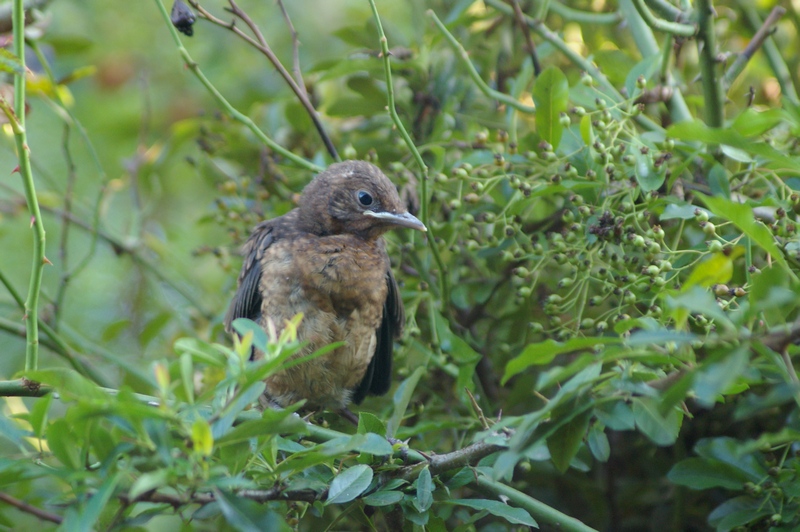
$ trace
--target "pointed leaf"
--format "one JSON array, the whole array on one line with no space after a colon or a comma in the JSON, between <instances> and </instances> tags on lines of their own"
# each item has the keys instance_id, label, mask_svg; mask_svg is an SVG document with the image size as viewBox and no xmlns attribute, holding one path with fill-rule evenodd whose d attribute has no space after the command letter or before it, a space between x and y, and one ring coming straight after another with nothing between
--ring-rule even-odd
<instances>
[{"instance_id":1,"label":"pointed leaf","mask_svg":"<svg viewBox=\"0 0 800 532\"><path fill-rule=\"evenodd\" d=\"M372 468L365 464L360 464L345 470L334 479L330 486L328 497L325 504L339 504L351 501L363 493L369 486L372 481L373 473Z\"/></svg>"},{"instance_id":2,"label":"pointed leaf","mask_svg":"<svg viewBox=\"0 0 800 532\"><path fill-rule=\"evenodd\" d=\"M560 122L560 115L567 112L569 101L569 86L566 77L557 67L551 66L544 70L535 81L533 89L533 98L536 108L535 112L537 133L546 141L552 145L554 150L558 148L563 131L563 127Z\"/></svg>"}]
</instances>

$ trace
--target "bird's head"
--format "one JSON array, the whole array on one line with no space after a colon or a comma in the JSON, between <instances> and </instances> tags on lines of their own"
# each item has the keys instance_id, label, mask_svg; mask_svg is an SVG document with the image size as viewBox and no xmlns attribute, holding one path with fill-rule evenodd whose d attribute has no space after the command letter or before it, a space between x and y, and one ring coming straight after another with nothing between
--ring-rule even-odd
<instances>
[{"instance_id":1,"label":"bird's head","mask_svg":"<svg viewBox=\"0 0 800 532\"><path fill-rule=\"evenodd\" d=\"M376 166L364 161L347 161L331 165L306 186L299 201L300 218L305 230L314 234L323 235L351 233L367 239L377 238L390 229L398 227L405 227L422 231L427 230L424 224L414 216L408 213L400 198L394 185Z\"/></svg>"}]
</instances>

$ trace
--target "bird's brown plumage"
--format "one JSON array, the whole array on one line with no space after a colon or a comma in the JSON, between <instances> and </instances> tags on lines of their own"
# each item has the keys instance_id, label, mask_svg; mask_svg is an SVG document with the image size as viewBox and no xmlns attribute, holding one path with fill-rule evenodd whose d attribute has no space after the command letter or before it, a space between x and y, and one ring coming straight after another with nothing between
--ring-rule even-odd
<instances>
[{"instance_id":1,"label":"bird's brown plumage","mask_svg":"<svg viewBox=\"0 0 800 532\"><path fill-rule=\"evenodd\" d=\"M406 211L393 185L376 166L362 161L347 161L332 165L305 187L297 208L282 216L258 224L243 249L244 261L236 292L225 320L226 329L230 332L232 320L241 317L250 318L264 327L270 319L280 331L287 320L301 312L305 315L298 329L298 339L309 343L296 357L304 356L333 342L344 341L345 345L323 356L271 376L266 381L266 399L283 407L304 398L309 406L341 409L351 400L358 403L368 394L379 395L388 391L391 382L392 342L402 331L404 321L402 304L381 235L396 226L425 230L424 225Z\"/></svg>"}]
</instances>

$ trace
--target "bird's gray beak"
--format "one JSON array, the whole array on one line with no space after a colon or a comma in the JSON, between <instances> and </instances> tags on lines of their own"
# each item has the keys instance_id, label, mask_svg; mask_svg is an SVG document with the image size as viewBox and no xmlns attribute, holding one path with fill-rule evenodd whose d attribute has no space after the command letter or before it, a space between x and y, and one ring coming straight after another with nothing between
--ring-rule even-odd
<instances>
[{"instance_id":1,"label":"bird's gray beak","mask_svg":"<svg viewBox=\"0 0 800 532\"><path fill-rule=\"evenodd\" d=\"M424 232L428 232L426 226L417 218L408 212L402 213L378 212L367 210L364 211L364 215L379 219L389 224L401 227L406 227Z\"/></svg>"}]
</instances>

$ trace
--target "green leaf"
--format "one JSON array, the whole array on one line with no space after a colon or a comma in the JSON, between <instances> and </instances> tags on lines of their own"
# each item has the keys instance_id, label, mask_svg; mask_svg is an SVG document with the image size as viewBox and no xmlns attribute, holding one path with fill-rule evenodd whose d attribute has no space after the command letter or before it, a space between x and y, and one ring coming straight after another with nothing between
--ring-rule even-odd
<instances>
[{"instance_id":1,"label":"green leaf","mask_svg":"<svg viewBox=\"0 0 800 532\"><path fill-rule=\"evenodd\" d=\"M366 440L355 448L362 453L371 454L377 456L388 456L394 453L393 448L386 438L374 433L365 433Z\"/></svg>"},{"instance_id":2,"label":"green leaf","mask_svg":"<svg viewBox=\"0 0 800 532\"><path fill-rule=\"evenodd\" d=\"M739 114L731 125L732 129L745 137L753 137L760 136L778 125L783 121L787 119L785 111L778 109L771 109L759 111L752 107L747 107L744 111Z\"/></svg>"},{"instance_id":3,"label":"green leaf","mask_svg":"<svg viewBox=\"0 0 800 532\"><path fill-rule=\"evenodd\" d=\"M761 499L752 497L745 495L728 500L713 510L708 517L708 521L710 525L716 527L716 531L729 531L741 526L760 521L764 517L768 516L774 513L774 508L770 505L765 505Z\"/></svg>"},{"instance_id":4,"label":"green leaf","mask_svg":"<svg viewBox=\"0 0 800 532\"><path fill-rule=\"evenodd\" d=\"M13 73L19 75L24 75L25 70L17 56L5 48L0 48L0 71L4 72Z\"/></svg>"},{"instance_id":5,"label":"green leaf","mask_svg":"<svg viewBox=\"0 0 800 532\"><path fill-rule=\"evenodd\" d=\"M559 471L564 472L569 468L570 463L577 453L588 428L588 424L592 414L591 410L587 410L560 427L552 435L547 438L547 446L551 456L553 463Z\"/></svg>"},{"instance_id":6,"label":"green leaf","mask_svg":"<svg viewBox=\"0 0 800 532\"><path fill-rule=\"evenodd\" d=\"M209 423L203 417L197 417L193 423L191 432L194 451L202 456L206 457L210 456L213 451L214 441Z\"/></svg>"},{"instance_id":7,"label":"green leaf","mask_svg":"<svg viewBox=\"0 0 800 532\"><path fill-rule=\"evenodd\" d=\"M53 454L66 468L75 470L80 469L79 445L78 445L67 421L63 418L59 418L51 423L47 428L46 433L48 446Z\"/></svg>"},{"instance_id":8,"label":"green leaf","mask_svg":"<svg viewBox=\"0 0 800 532\"><path fill-rule=\"evenodd\" d=\"M560 122L560 115L567 112L569 101L569 86L566 76L556 66L550 66L539 75L534 84L532 96L536 107L535 113L537 133L546 141L552 145L554 150L558 149L563 131L563 127Z\"/></svg>"},{"instance_id":9,"label":"green leaf","mask_svg":"<svg viewBox=\"0 0 800 532\"><path fill-rule=\"evenodd\" d=\"M708 181L712 196L720 196L727 199L731 198L729 175L725 168L719 163L715 163L710 170L708 174Z\"/></svg>"},{"instance_id":10,"label":"green leaf","mask_svg":"<svg viewBox=\"0 0 800 532\"><path fill-rule=\"evenodd\" d=\"M698 402L702 405L709 408L714 405L718 396L726 392L730 387L748 367L749 360L749 348L744 345L734 349L726 348L720 351L723 355L722 361L712 363L704 362L701 370L696 373L694 381L694 390Z\"/></svg>"},{"instance_id":11,"label":"green leaf","mask_svg":"<svg viewBox=\"0 0 800 532\"><path fill-rule=\"evenodd\" d=\"M591 146L594 142L594 135L591 116L592 115L586 114L581 118L580 125L580 131L581 137L584 142L586 146Z\"/></svg>"},{"instance_id":12,"label":"green leaf","mask_svg":"<svg viewBox=\"0 0 800 532\"><path fill-rule=\"evenodd\" d=\"M187 400L189 404L194 404L194 371L192 359L190 354L185 352L180 355L179 361L181 376L181 384Z\"/></svg>"},{"instance_id":13,"label":"green leaf","mask_svg":"<svg viewBox=\"0 0 800 532\"><path fill-rule=\"evenodd\" d=\"M168 470L164 469L159 469L154 471L144 473L134 482L129 491L128 496L131 499L135 499L144 493L161 487L166 485L168 481Z\"/></svg>"},{"instance_id":14,"label":"green leaf","mask_svg":"<svg viewBox=\"0 0 800 532\"><path fill-rule=\"evenodd\" d=\"M67 524L65 520L63 530L93 530L97 521L106 507L108 502L114 494L117 485L120 478L120 473L108 477L94 493L72 522Z\"/></svg>"},{"instance_id":15,"label":"green leaf","mask_svg":"<svg viewBox=\"0 0 800 532\"><path fill-rule=\"evenodd\" d=\"M668 305L682 316L686 316L686 312L677 312L681 309L685 309L692 313L700 313L707 317L715 320L715 324L728 330L734 330L735 327L725 313L719 306L715 299L710 292L698 286L693 286L687 291L674 296L667 296L665 300Z\"/></svg>"},{"instance_id":16,"label":"green leaf","mask_svg":"<svg viewBox=\"0 0 800 532\"><path fill-rule=\"evenodd\" d=\"M387 506L398 503L404 498L404 493L397 491L380 491L371 494L363 498L362 501L369 506L377 506L375 507Z\"/></svg>"},{"instance_id":17,"label":"green leaf","mask_svg":"<svg viewBox=\"0 0 800 532\"><path fill-rule=\"evenodd\" d=\"M776 261L789 271L790 275L798 282L797 277L789 267L782 253L778 248L770 231L762 222L757 221L750 206L720 197L712 197L697 193L698 198L715 214L731 222L735 225L754 242L768 253Z\"/></svg>"},{"instance_id":18,"label":"green leaf","mask_svg":"<svg viewBox=\"0 0 800 532\"><path fill-rule=\"evenodd\" d=\"M367 489L372 481L373 475L373 471L370 466L363 464L359 464L347 469L334 478L331 484L325 504L339 504L348 502L356 498Z\"/></svg>"},{"instance_id":19,"label":"green leaf","mask_svg":"<svg viewBox=\"0 0 800 532\"><path fill-rule=\"evenodd\" d=\"M138 337L139 342L142 347L148 346L153 339L157 337L160 332L169 324L173 316L172 312L165 311L158 314L149 321L147 323Z\"/></svg>"},{"instance_id":20,"label":"green leaf","mask_svg":"<svg viewBox=\"0 0 800 532\"><path fill-rule=\"evenodd\" d=\"M261 419L246 421L238 425L224 435L217 439L217 446L225 446L260 437L278 434L301 434L307 431L306 423L293 412L302 406L298 404L286 409L279 410L267 409L263 411Z\"/></svg>"},{"instance_id":21,"label":"green leaf","mask_svg":"<svg viewBox=\"0 0 800 532\"><path fill-rule=\"evenodd\" d=\"M644 154L638 148L634 152L634 174L639 185L644 193L659 189L665 180L665 173L657 171L653 165L652 157L648 154Z\"/></svg>"},{"instance_id":22,"label":"green leaf","mask_svg":"<svg viewBox=\"0 0 800 532\"><path fill-rule=\"evenodd\" d=\"M433 486L432 477L429 468L426 466L420 473L417 479L416 486L416 496L413 502L416 509L421 513L426 512L433 505Z\"/></svg>"},{"instance_id":23,"label":"green leaf","mask_svg":"<svg viewBox=\"0 0 800 532\"><path fill-rule=\"evenodd\" d=\"M436 330L442 351L451 355L455 362L459 363L466 364L478 361L481 357L467 342L452 332L446 319L438 313L435 320L436 326Z\"/></svg>"},{"instance_id":24,"label":"green leaf","mask_svg":"<svg viewBox=\"0 0 800 532\"><path fill-rule=\"evenodd\" d=\"M493 515L503 518L512 524L518 524L526 526L539 528L536 522L527 511L521 508L516 508L499 501L483 499L455 499L453 500L444 500L442 503L465 507L488 512Z\"/></svg>"},{"instance_id":25,"label":"green leaf","mask_svg":"<svg viewBox=\"0 0 800 532\"><path fill-rule=\"evenodd\" d=\"M47 427L49 405L52 403L53 394L47 394L47 395L37 400L31 408L29 419L33 434L36 438L43 438Z\"/></svg>"},{"instance_id":26,"label":"green leaf","mask_svg":"<svg viewBox=\"0 0 800 532\"><path fill-rule=\"evenodd\" d=\"M522 353L508 362L501 383L505 384L511 377L520 373L532 365L540 365L549 364L557 355L582 350L590 349L599 344L613 344L620 343L620 339L612 337L590 337L586 338L573 338L564 343L550 340L526 346Z\"/></svg>"},{"instance_id":27,"label":"green leaf","mask_svg":"<svg viewBox=\"0 0 800 532\"><path fill-rule=\"evenodd\" d=\"M219 438L228 432L233 425L236 418L243 410L257 401L263 394L266 387L265 383L260 381L255 383L244 389L238 391L234 399L227 404L220 414L218 419L214 422L213 429L213 438Z\"/></svg>"},{"instance_id":28,"label":"green leaf","mask_svg":"<svg viewBox=\"0 0 800 532\"><path fill-rule=\"evenodd\" d=\"M209 366L222 369L226 367L227 361L222 351L216 346L195 338L181 338L176 340L173 347L177 354L189 353L194 361L203 363Z\"/></svg>"},{"instance_id":29,"label":"green leaf","mask_svg":"<svg viewBox=\"0 0 800 532\"><path fill-rule=\"evenodd\" d=\"M667 135L672 138L692 142L703 142L709 144L723 144L744 150L745 152L759 156L774 164L779 168L796 172L800 171L800 163L797 159L782 153L768 144L747 139L733 129L717 129L708 127L700 121L683 121L670 126L667 131Z\"/></svg>"},{"instance_id":30,"label":"green leaf","mask_svg":"<svg viewBox=\"0 0 800 532\"><path fill-rule=\"evenodd\" d=\"M692 457L681 461L674 465L666 477L673 483L686 486L692 489L700 490L715 487L720 487L735 490L740 490L745 482L752 480L748 475L731 465L718 460Z\"/></svg>"},{"instance_id":31,"label":"green leaf","mask_svg":"<svg viewBox=\"0 0 800 532\"><path fill-rule=\"evenodd\" d=\"M279 514L271 510L268 506L260 504L254 501L226 493L218 489L214 489L215 498L227 523L240 532L254 532L271 531L282 532L291 530Z\"/></svg>"},{"instance_id":32,"label":"green leaf","mask_svg":"<svg viewBox=\"0 0 800 532\"><path fill-rule=\"evenodd\" d=\"M608 439L605 433L605 426L601 423L594 423L590 429L587 438L587 444L593 456L599 461L604 463L607 462L610 456L610 447Z\"/></svg>"},{"instance_id":33,"label":"green leaf","mask_svg":"<svg viewBox=\"0 0 800 532\"><path fill-rule=\"evenodd\" d=\"M417 384L422 376L426 371L425 367L420 366L407 378L399 385L393 396L394 409L392 415L387 423L386 430L387 437L393 437L399 427Z\"/></svg>"},{"instance_id":34,"label":"green leaf","mask_svg":"<svg viewBox=\"0 0 800 532\"><path fill-rule=\"evenodd\" d=\"M649 397L635 397L633 400L633 412L637 428L646 436L657 445L662 446L672 445L676 441L681 423L681 417L676 410L673 409L664 416L659 412L659 404L657 400Z\"/></svg>"},{"instance_id":35,"label":"green leaf","mask_svg":"<svg viewBox=\"0 0 800 532\"><path fill-rule=\"evenodd\" d=\"M611 403L605 403L598 405L595 409L595 414L600 422L601 422L610 429L620 431L635 429L635 418L631 406L623 400L619 400Z\"/></svg>"},{"instance_id":36,"label":"green leaf","mask_svg":"<svg viewBox=\"0 0 800 532\"><path fill-rule=\"evenodd\" d=\"M256 348L266 352L269 343L269 339L266 332L260 325L249 319L245 318L236 318L231 324L234 330L238 333L243 336L250 332L253 334L253 338L252 345Z\"/></svg>"},{"instance_id":37,"label":"green leaf","mask_svg":"<svg viewBox=\"0 0 800 532\"><path fill-rule=\"evenodd\" d=\"M53 386L60 394L62 400L68 399L97 400L101 402L109 401L109 395L103 391L94 383L72 369L64 368L53 368L26 372L25 376L33 381Z\"/></svg>"}]
</instances>

